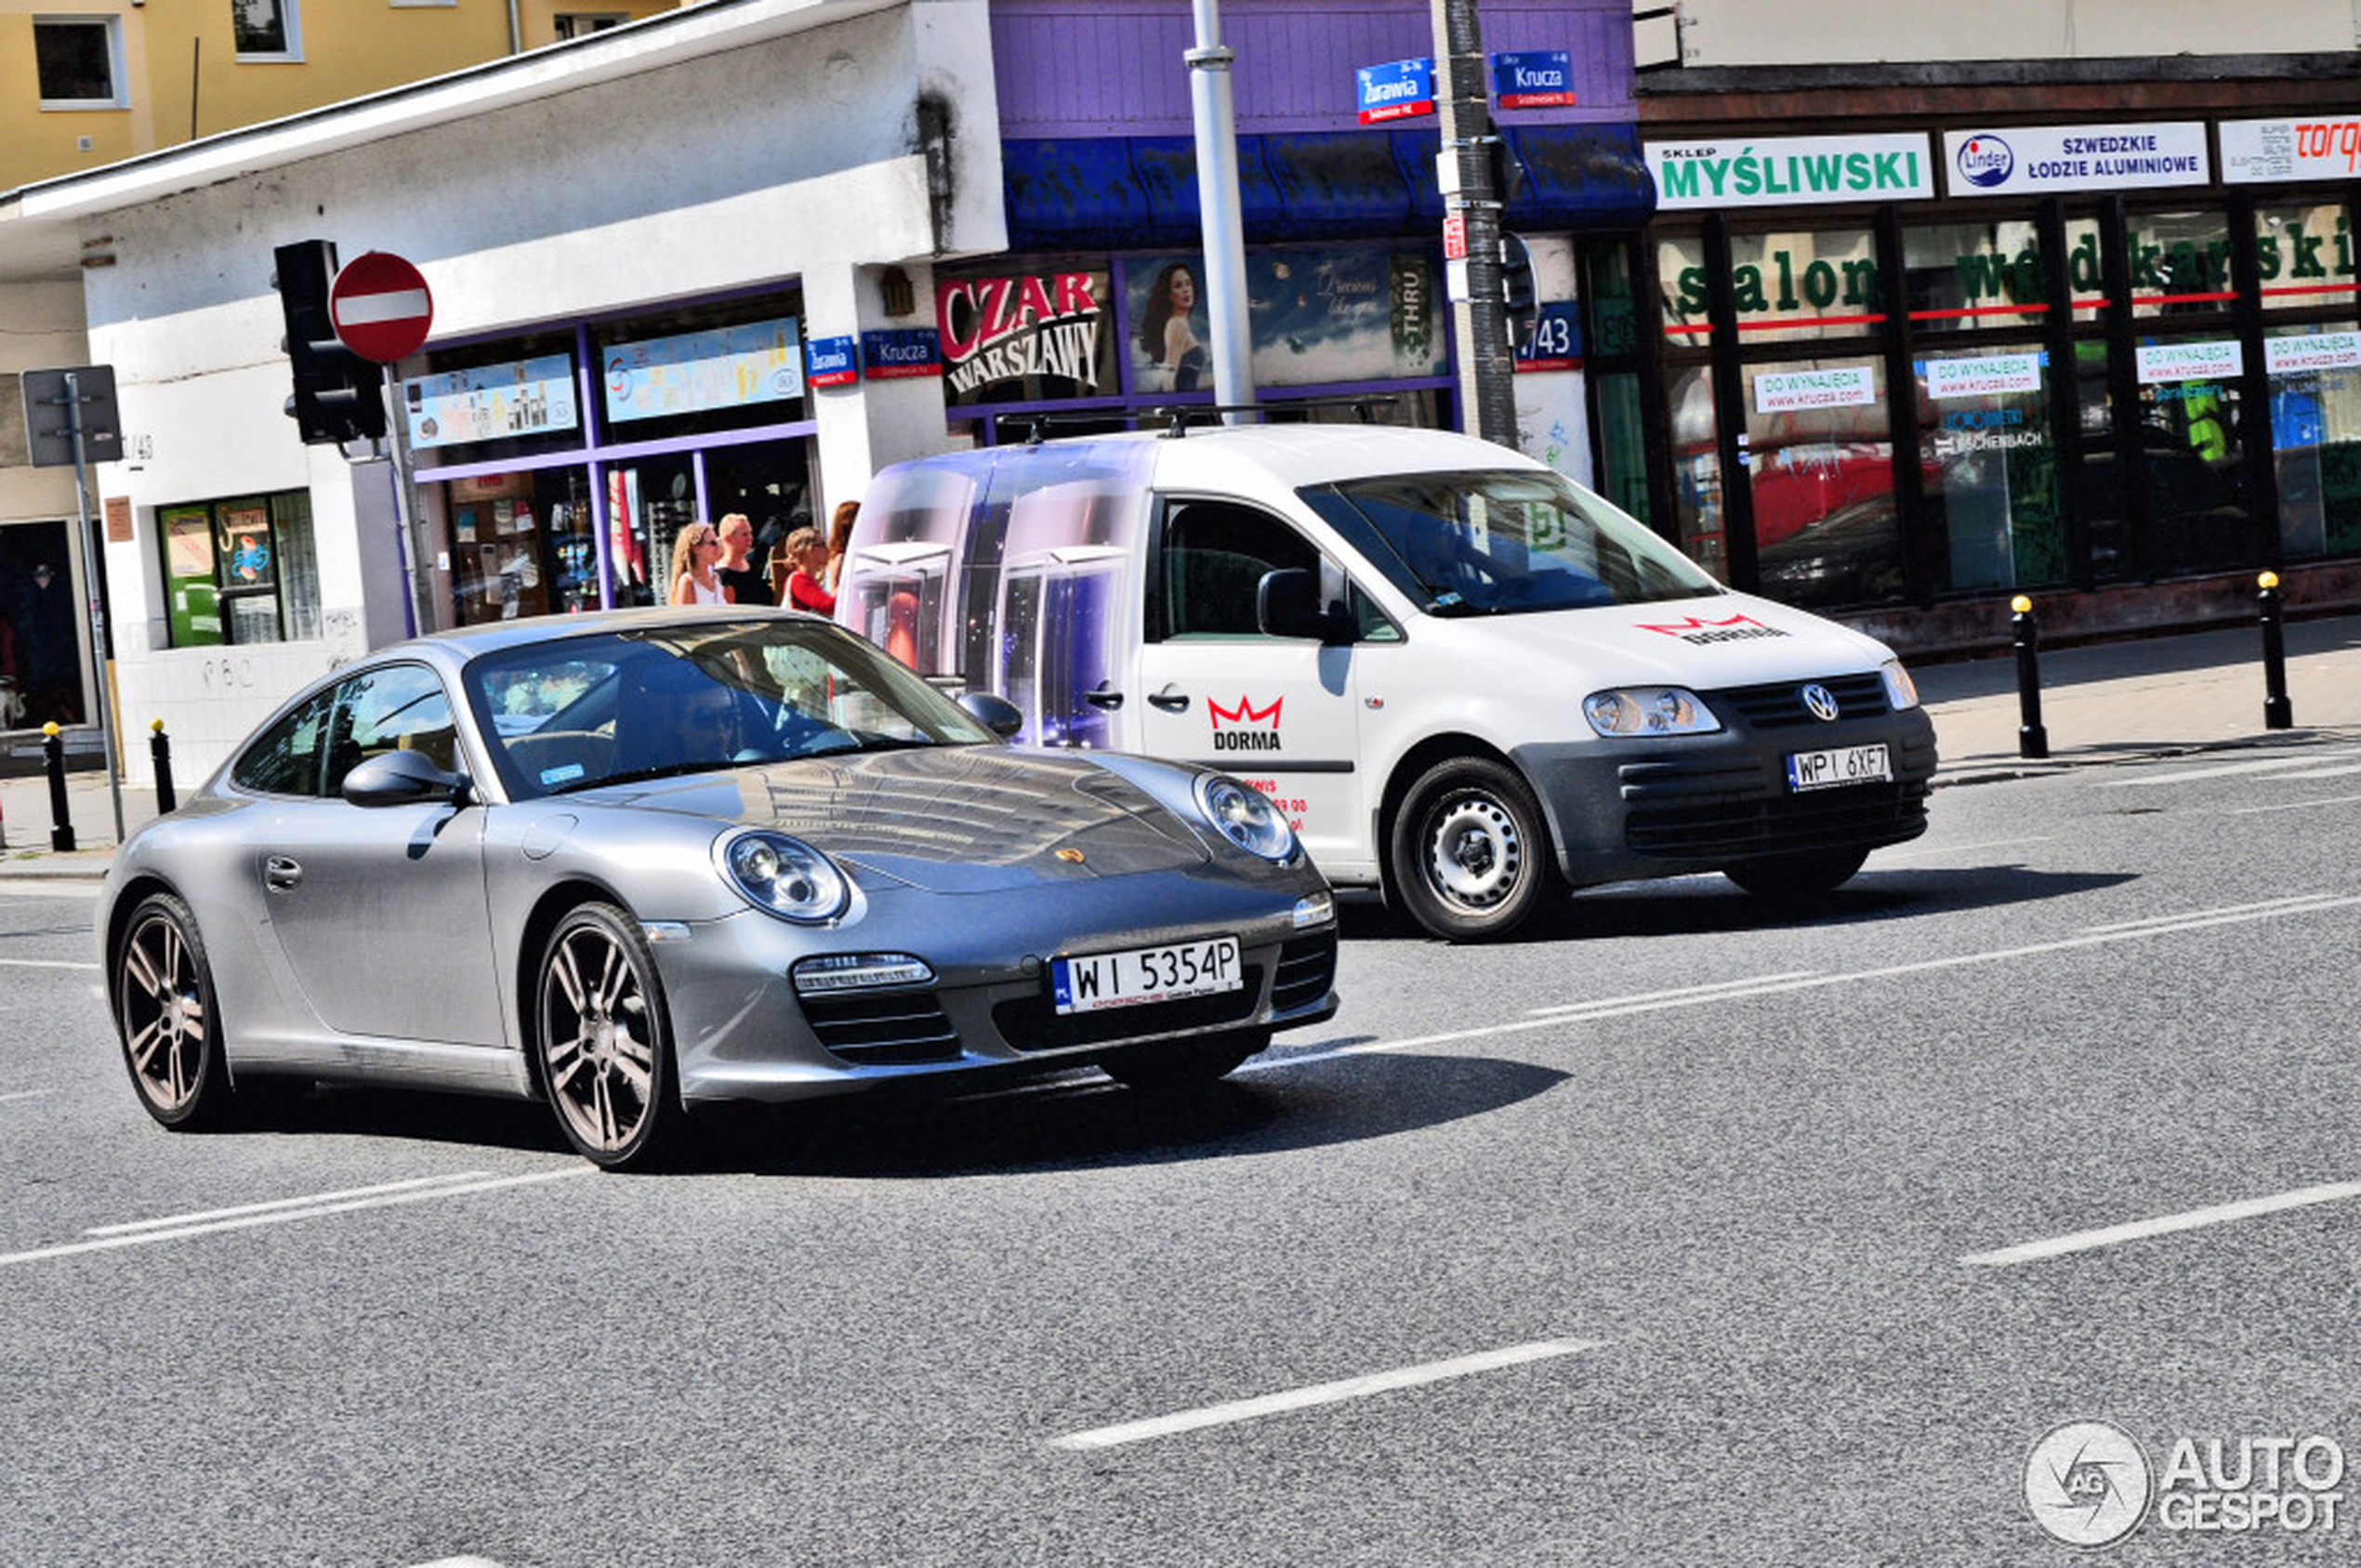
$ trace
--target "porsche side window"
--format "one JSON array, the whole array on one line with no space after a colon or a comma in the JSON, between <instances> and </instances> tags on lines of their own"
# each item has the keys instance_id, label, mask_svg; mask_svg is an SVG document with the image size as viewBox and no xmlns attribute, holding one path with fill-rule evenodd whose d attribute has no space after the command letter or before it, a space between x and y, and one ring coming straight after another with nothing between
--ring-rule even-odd
<instances>
[{"instance_id":1,"label":"porsche side window","mask_svg":"<svg viewBox=\"0 0 2361 1568\"><path fill-rule=\"evenodd\" d=\"M311 797L320 795L321 769L327 717L332 707L332 694L323 692L297 706L270 726L242 754L231 771L232 782L242 789L271 795Z\"/></svg>"},{"instance_id":2,"label":"porsche side window","mask_svg":"<svg viewBox=\"0 0 2361 1568\"><path fill-rule=\"evenodd\" d=\"M456 749L455 719L447 695L434 672L421 665L393 665L372 670L337 683L336 708L331 716L323 792L332 796L340 792L345 776L362 761L395 749L415 750L447 771L455 770Z\"/></svg>"}]
</instances>

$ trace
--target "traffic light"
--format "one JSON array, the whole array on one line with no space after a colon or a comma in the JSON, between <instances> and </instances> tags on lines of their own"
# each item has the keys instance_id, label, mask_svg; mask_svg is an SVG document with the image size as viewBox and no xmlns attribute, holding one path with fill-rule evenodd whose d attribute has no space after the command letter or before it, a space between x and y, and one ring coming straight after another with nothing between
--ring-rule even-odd
<instances>
[{"instance_id":1,"label":"traffic light","mask_svg":"<svg viewBox=\"0 0 2361 1568\"><path fill-rule=\"evenodd\" d=\"M311 444L383 439L387 429L380 367L346 349L337 336L330 309L330 291L337 268L335 245L328 241L313 240L275 247L273 285L281 295L285 331L282 345L292 365L294 390L284 405L286 413L297 421L302 441Z\"/></svg>"},{"instance_id":2,"label":"traffic light","mask_svg":"<svg viewBox=\"0 0 2361 1568\"><path fill-rule=\"evenodd\" d=\"M1532 257L1527 243L1520 236L1504 232L1501 236L1501 280L1502 298L1512 346L1522 347L1533 333L1538 316Z\"/></svg>"}]
</instances>

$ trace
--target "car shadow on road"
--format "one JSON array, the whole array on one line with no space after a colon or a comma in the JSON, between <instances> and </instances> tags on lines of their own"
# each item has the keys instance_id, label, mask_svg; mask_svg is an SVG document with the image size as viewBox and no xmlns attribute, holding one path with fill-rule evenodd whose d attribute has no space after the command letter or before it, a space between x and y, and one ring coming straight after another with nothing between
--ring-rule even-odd
<instances>
[{"instance_id":1,"label":"car shadow on road","mask_svg":"<svg viewBox=\"0 0 2361 1568\"><path fill-rule=\"evenodd\" d=\"M1585 889L1538 912L1505 942L1508 945L1646 936L1770 931L1886 920L1912 915L2006 907L2082 893L2135 880L2137 873L2054 872L2011 864L1966 868L1900 867L1882 871L1873 865L1836 890L1811 896L1774 898L1747 893L1716 874ZM1412 922L1372 898L1340 904L1340 929L1348 942L1436 942Z\"/></svg>"}]
</instances>

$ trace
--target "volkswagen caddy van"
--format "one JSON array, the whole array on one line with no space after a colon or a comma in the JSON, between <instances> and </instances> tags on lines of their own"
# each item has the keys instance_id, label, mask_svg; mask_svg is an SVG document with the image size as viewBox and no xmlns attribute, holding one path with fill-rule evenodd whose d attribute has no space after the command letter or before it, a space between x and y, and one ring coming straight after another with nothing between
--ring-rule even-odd
<instances>
[{"instance_id":1,"label":"volkswagen caddy van","mask_svg":"<svg viewBox=\"0 0 2361 1568\"><path fill-rule=\"evenodd\" d=\"M1824 891L1853 876L1872 850L1922 834L1936 757L1932 726L1900 662L1881 643L1809 613L1727 590L1642 524L1537 461L1472 437L1397 427L1296 425L1218 427L1053 441L918 459L879 472L862 502L836 613L922 673L1016 704L1026 744L1134 751L1220 766L1276 801L1333 884L1374 888L1434 935L1457 942L1498 937L1565 888L1713 870L1765 895Z\"/></svg>"}]
</instances>

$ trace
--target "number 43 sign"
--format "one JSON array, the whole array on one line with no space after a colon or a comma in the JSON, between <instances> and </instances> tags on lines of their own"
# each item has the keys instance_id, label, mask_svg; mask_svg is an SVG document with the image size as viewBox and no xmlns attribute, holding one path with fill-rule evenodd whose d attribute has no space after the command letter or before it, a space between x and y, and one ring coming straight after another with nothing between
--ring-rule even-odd
<instances>
[{"instance_id":1,"label":"number 43 sign","mask_svg":"<svg viewBox=\"0 0 2361 1568\"><path fill-rule=\"evenodd\" d=\"M1540 304L1533 334L1516 349L1515 368L1519 373L1581 368L1583 353L1578 303L1572 301L1556 301Z\"/></svg>"}]
</instances>

